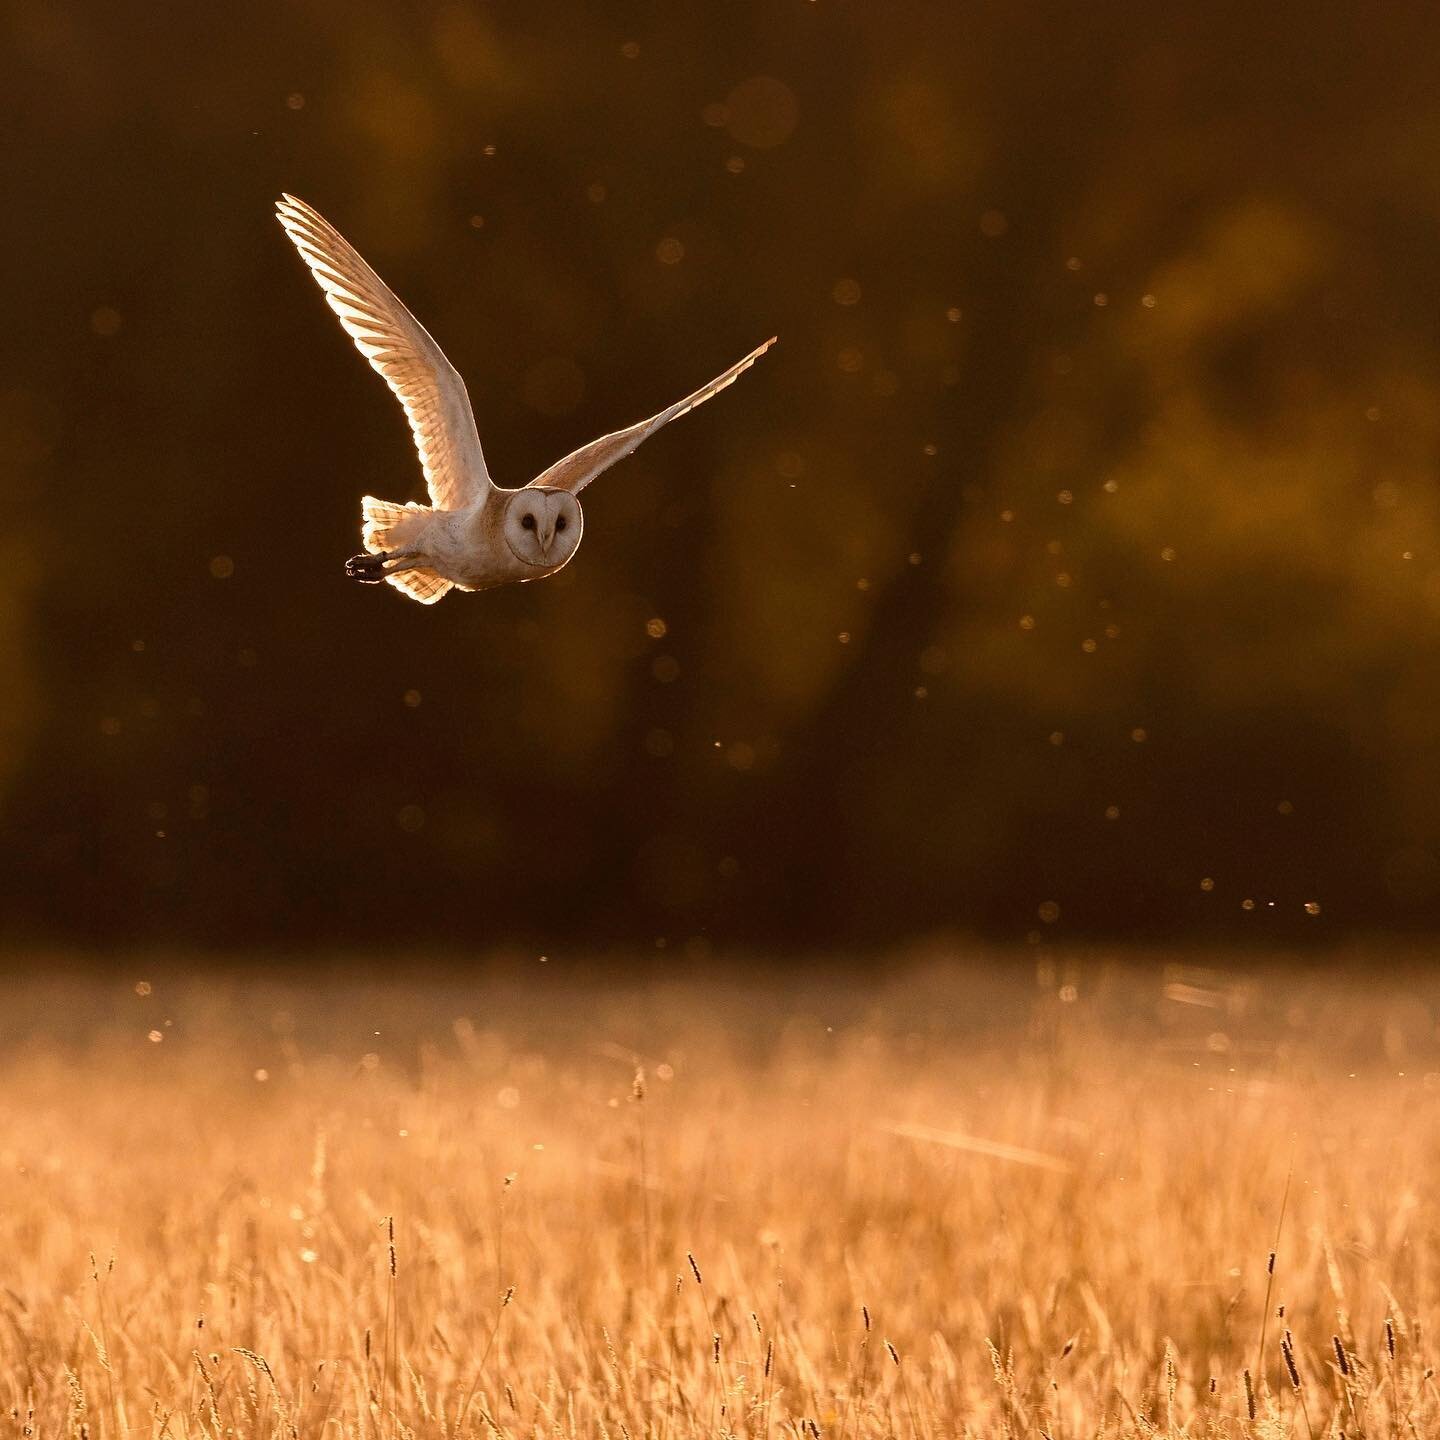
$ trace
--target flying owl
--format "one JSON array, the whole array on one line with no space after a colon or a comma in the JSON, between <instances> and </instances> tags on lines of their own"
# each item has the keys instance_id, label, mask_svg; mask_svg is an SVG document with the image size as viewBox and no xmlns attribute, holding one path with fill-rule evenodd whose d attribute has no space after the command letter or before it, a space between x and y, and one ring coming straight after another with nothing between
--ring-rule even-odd
<instances>
[{"instance_id":1,"label":"flying owl","mask_svg":"<svg viewBox=\"0 0 1440 1440\"><path fill-rule=\"evenodd\" d=\"M432 505L399 504L367 496L362 499L362 537L366 552L346 561L346 575L364 583L387 582L423 604L433 604L453 588L472 591L544 578L560 570L573 557L582 537L583 517L577 494L595 477L635 449L649 436L728 386L776 341L772 338L709 383L649 419L595 440L555 463L522 489L499 488L489 476L465 385L433 339L340 233L309 205L287 194L277 204L277 217L311 271L346 331L403 405L418 452Z\"/></svg>"}]
</instances>

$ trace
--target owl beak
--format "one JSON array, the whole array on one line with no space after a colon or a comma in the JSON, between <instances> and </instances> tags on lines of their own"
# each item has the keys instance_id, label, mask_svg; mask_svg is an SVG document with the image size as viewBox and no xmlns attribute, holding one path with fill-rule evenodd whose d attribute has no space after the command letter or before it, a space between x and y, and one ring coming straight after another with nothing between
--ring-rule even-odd
<instances>
[{"instance_id":1,"label":"owl beak","mask_svg":"<svg viewBox=\"0 0 1440 1440\"><path fill-rule=\"evenodd\" d=\"M537 539L542 555L547 557L553 538L553 526L537 531Z\"/></svg>"}]
</instances>

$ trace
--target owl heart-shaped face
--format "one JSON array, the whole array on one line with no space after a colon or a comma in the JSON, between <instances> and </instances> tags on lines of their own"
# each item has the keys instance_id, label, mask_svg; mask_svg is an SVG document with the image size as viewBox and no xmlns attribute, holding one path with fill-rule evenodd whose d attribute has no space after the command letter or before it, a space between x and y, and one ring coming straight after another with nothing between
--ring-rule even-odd
<instances>
[{"instance_id":1,"label":"owl heart-shaped face","mask_svg":"<svg viewBox=\"0 0 1440 1440\"><path fill-rule=\"evenodd\" d=\"M569 491L531 486L516 492L508 503L504 523L504 538L512 554L525 565L551 570L563 565L572 556L580 541L583 523L579 503Z\"/></svg>"}]
</instances>

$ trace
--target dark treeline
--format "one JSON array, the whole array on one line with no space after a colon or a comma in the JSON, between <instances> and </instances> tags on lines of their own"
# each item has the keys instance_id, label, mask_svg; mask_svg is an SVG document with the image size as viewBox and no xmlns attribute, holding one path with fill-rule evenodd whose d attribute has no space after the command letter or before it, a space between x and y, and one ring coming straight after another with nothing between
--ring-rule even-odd
<instances>
[{"instance_id":1,"label":"dark treeline","mask_svg":"<svg viewBox=\"0 0 1440 1440\"><path fill-rule=\"evenodd\" d=\"M1008 937L1165 935L1245 942L1427 927L1440 919L1440 94L1433 73L1440 18L1429 6L1043 5L767 0L655 5L301 0L236 7L17 0L4 13L6 326L0 382L0 907L6 936L83 943L565 945L880 941L960 927ZM750 375L586 491L586 543L556 580L424 607L344 581L362 493L413 499L421 485L401 413L343 336L269 213L282 188L308 198L344 230L429 327L468 381L493 473L517 484L579 442L666 405L775 331L782 342Z\"/></svg>"}]
</instances>

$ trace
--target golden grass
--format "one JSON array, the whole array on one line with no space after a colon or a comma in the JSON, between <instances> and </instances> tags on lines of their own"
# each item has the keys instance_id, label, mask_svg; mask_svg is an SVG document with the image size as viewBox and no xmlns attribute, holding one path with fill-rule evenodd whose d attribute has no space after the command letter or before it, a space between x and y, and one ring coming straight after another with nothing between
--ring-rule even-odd
<instances>
[{"instance_id":1,"label":"golden grass","mask_svg":"<svg viewBox=\"0 0 1440 1440\"><path fill-rule=\"evenodd\" d=\"M115 979L10 984L0 1036L0 1434L187 1436L774 1437L1205 1435L1433 1435L1440 1419L1428 1337L1440 1285L1440 1080L1432 983L1393 984L1383 996L1321 980L1244 983L1203 972L1077 965L1036 977L1007 965L969 970L938 964L892 983L765 985L711 978L643 988L568 983L558 963L486 982L178 981L141 971Z\"/></svg>"}]
</instances>

